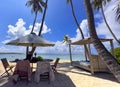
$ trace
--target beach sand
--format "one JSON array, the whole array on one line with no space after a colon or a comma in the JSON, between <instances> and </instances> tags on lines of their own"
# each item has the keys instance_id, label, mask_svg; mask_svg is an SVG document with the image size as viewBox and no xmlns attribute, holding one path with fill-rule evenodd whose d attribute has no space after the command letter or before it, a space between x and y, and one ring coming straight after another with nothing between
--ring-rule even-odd
<instances>
[{"instance_id":1,"label":"beach sand","mask_svg":"<svg viewBox=\"0 0 120 87\"><path fill-rule=\"evenodd\" d=\"M33 79L30 83L29 81L29 83L24 81L20 81L16 84L13 84L11 80L11 77L7 78L8 77L0 78L0 87L120 87L120 84L112 74L108 73L96 73L93 75L90 74L92 73L82 70L82 69L70 66L70 61L66 60L60 60L60 61L57 68L58 73L55 74L55 81L54 81L49 84L45 81L40 81L40 83L38 84L35 83ZM4 70L4 69L1 63L0 64L0 74L2 74ZM34 75L32 75L32 76L34 80Z\"/></svg>"}]
</instances>

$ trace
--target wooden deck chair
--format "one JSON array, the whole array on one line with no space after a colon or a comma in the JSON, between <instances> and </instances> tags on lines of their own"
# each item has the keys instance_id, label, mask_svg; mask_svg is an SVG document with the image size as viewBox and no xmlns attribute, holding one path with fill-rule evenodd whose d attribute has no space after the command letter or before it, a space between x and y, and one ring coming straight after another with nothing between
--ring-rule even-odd
<instances>
[{"instance_id":1,"label":"wooden deck chair","mask_svg":"<svg viewBox=\"0 0 120 87\"><path fill-rule=\"evenodd\" d=\"M30 81L31 79L32 69L31 69L29 60L21 60L23 61L18 61L16 65L15 70L13 74L13 82L15 82L16 83L18 79L27 79L27 81Z\"/></svg>"},{"instance_id":2,"label":"wooden deck chair","mask_svg":"<svg viewBox=\"0 0 120 87\"><path fill-rule=\"evenodd\" d=\"M56 58L56 59L53 65L51 65L52 68L54 72L57 72L56 68L59 62L60 58Z\"/></svg>"},{"instance_id":3,"label":"wooden deck chair","mask_svg":"<svg viewBox=\"0 0 120 87\"><path fill-rule=\"evenodd\" d=\"M16 66L10 66L6 58L2 58L1 61L5 70L5 72L0 76L4 76L2 75L7 74L9 77L9 71L13 72L12 69L12 68Z\"/></svg>"}]
</instances>

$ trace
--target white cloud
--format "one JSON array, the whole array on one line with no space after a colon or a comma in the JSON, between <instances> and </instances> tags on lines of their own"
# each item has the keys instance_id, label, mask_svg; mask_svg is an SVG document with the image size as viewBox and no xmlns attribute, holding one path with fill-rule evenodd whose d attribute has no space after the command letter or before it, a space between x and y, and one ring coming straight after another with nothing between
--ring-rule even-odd
<instances>
[{"instance_id":1,"label":"white cloud","mask_svg":"<svg viewBox=\"0 0 120 87\"><path fill-rule=\"evenodd\" d=\"M29 26L29 29L26 29L25 26L25 21L24 23L23 19L18 19L18 21L15 26L11 25L9 25L8 34L9 39L8 39L4 41L3 42L5 43L13 39L17 38L21 36L23 36L30 33L31 29L32 29L32 25ZM62 41L58 41L54 42L55 44L55 46L53 47L37 47L36 52L39 53L52 53L50 54L54 53L58 54L62 53L60 54L64 53L63 54L69 53L69 49L68 45L62 43ZM86 37L87 37L88 33L87 30L88 32L87 25L87 20L83 20L81 24L80 25L80 26L82 29ZM72 53L83 53L84 51L83 52L83 47L81 46L71 46ZM10 49L8 49L9 52L10 50L11 49L15 48L13 49L15 50L11 50L14 52L24 52L24 53L26 52L26 48L24 47L18 47L14 46L11 48L11 46L10 47ZM44 24L42 34L44 34L50 32L51 32L51 28L50 30L44 22ZM76 31L76 34L77 32L76 37L71 38L72 41L79 40L81 37L81 33L80 35L78 28ZM37 23L35 25L34 32L38 34L39 29L41 24ZM7 46L8 48L9 48L9 46Z\"/></svg>"},{"instance_id":2,"label":"white cloud","mask_svg":"<svg viewBox=\"0 0 120 87\"><path fill-rule=\"evenodd\" d=\"M25 22L23 21L24 20L20 18L19 20L18 18L18 21L15 26L11 25L8 25L8 37L10 38L14 38L15 39L21 36L23 36L26 29L25 26L24 28Z\"/></svg>"},{"instance_id":3,"label":"white cloud","mask_svg":"<svg viewBox=\"0 0 120 87\"><path fill-rule=\"evenodd\" d=\"M9 25L8 35L9 39L7 40L11 40L12 37L14 39L20 36L26 35L26 34L30 33L31 29L32 29L32 25L29 26L29 29L26 29L25 26L26 23L22 20L24 19L18 19L18 21L15 26L11 25ZM113 0L111 3L107 4L107 5L104 9L105 15L109 24L112 29L112 30L119 39L120 37L119 26L120 26L115 20L115 14L113 10L114 4ZM55 46L53 47L37 47L36 52L39 53L59 53L57 54L62 53L69 53L69 50L68 45L62 44L62 41L58 41L54 42L55 44ZM95 18L100 19L100 22L97 22L97 28L96 26L97 33L99 36L104 35L105 38L113 38L107 28L100 14L97 14L96 13ZM81 26L82 30L84 33L85 38L89 37L89 33L87 19L85 19L80 23L80 28ZM84 53L84 49L83 46L72 46L72 53ZM81 35L79 30L77 29L76 28L76 33L75 37L71 37L71 40L74 41L79 40L81 39ZM51 29L47 27L48 26L44 23L42 34L47 34L45 33L51 32ZM34 30L35 33L38 33L39 29L39 28L41 24L37 23L36 24ZM25 50L26 52L25 47L15 47L18 48L16 51L23 52L23 49L25 53ZM107 48L111 49L107 46L109 46L109 43L105 43L106 48ZM116 47L116 42L114 42L114 43ZM8 49L3 48L6 50Z\"/></svg>"},{"instance_id":4,"label":"white cloud","mask_svg":"<svg viewBox=\"0 0 120 87\"><path fill-rule=\"evenodd\" d=\"M85 38L89 37L88 26L87 19L86 19L82 20L82 22L80 24L80 28L81 28L84 35L84 39ZM72 42L79 40L81 40L82 39L81 34L79 29L77 28L76 32L76 36L71 38Z\"/></svg>"},{"instance_id":5,"label":"white cloud","mask_svg":"<svg viewBox=\"0 0 120 87\"><path fill-rule=\"evenodd\" d=\"M109 25L110 25L111 28L114 33L117 37L119 40L120 36L120 31L119 33L120 29L120 25L115 19L115 11L113 10L116 5L115 0L112 1L105 6L107 7L104 7L104 12ZM103 18L101 14L99 13L97 14L95 14L95 18L98 20L99 18L99 22L96 22L97 26L96 25L96 29L98 36L104 36L104 38L110 38L115 39L113 37L107 28L105 22L104 24L104 20L101 18ZM81 21L83 22L80 23L80 28L81 26L83 33L84 31L85 38L89 37L89 34L87 20L85 19ZM74 41L79 40L81 39L81 35L78 29L77 29L76 33L77 33L75 38L71 38L73 42ZM112 49L110 47L110 43L106 42L105 44L104 42L105 47L109 50ZM114 47L117 47L118 46L115 40L114 41ZM78 50L80 50L84 49L82 48L80 49ZM74 48L77 49L77 46ZM93 47L92 48L93 50Z\"/></svg>"},{"instance_id":6,"label":"white cloud","mask_svg":"<svg viewBox=\"0 0 120 87\"><path fill-rule=\"evenodd\" d=\"M117 4L115 1L117 0L114 0L112 1L105 6L104 9L105 16L109 25L113 32L119 40L120 36L120 31L119 33L120 29L119 26L120 28L120 24L115 20L115 16L116 16L114 8L118 5ZM97 28L97 34L100 35L104 35L106 39L107 38L110 38L115 39L113 37L106 26L106 23L105 25L103 18L102 20L101 18L102 22L97 24L98 25ZM114 39L114 44L116 44L116 42Z\"/></svg>"},{"instance_id":7,"label":"white cloud","mask_svg":"<svg viewBox=\"0 0 120 87\"><path fill-rule=\"evenodd\" d=\"M57 54L69 54L69 46L64 43L61 42L63 41L57 41L56 43L55 41L55 46L51 47L38 47L36 50L37 53L44 53ZM83 53L83 48L80 46L71 46L71 50L73 54L78 53Z\"/></svg>"},{"instance_id":8,"label":"white cloud","mask_svg":"<svg viewBox=\"0 0 120 87\"><path fill-rule=\"evenodd\" d=\"M24 36L30 33L32 29L32 25L29 26L29 29L26 29L25 24L26 24L22 18L19 18L14 27L14 25L8 25L8 29L7 33L8 33L7 37L8 39L4 41L1 42L4 43L5 43L11 40L18 38L22 36ZM44 22L42 33L43 34L50 33L51 32L51 28L50 30ZM34 29L33 33L34 31L37 35L38 34L41 23L36 23Z\"/></svg>"},{"instance_id":9,"label":"white cloud","mask_svg":"<svg viewBox=\"0 0 120 87\"><path fill-rule=\"evenodd\" d=\"M3 46L0 47L0 52L9 52L10 50L10 49Z\"/></svg>"}]
</instances>

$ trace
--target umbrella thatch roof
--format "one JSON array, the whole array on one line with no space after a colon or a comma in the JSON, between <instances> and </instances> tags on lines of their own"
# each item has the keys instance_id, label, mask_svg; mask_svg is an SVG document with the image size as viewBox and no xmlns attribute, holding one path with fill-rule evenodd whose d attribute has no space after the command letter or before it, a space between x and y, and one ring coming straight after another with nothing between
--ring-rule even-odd
<instances>
[{"instance_id":1,"label":"umbrella thatch roof","mask_svg":"<svg viewBox=\"0 0 120 87\"><path fill-rule=\"evenodd\" d=\"M54 43L50 43L52 42L46 40L40 36L35 35L37 34L31 33L33 34L29 34L25 36L19 38L15 40L11 41L7 43L6 44L6 45L10 45L23 46L30 46L34 47L39 46L54 46Z\"/></svg>"}]
</instances>

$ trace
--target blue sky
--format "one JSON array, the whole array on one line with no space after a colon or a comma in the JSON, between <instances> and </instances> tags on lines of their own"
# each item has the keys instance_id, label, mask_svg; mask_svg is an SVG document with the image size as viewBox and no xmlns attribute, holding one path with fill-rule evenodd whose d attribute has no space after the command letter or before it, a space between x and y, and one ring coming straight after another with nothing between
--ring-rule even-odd
<instances>
[{"instance_id":1,"label":"blue sky","mask_svg":"<svg viewBox=\"0 0 120 87\"><path fill-rule=\"evenodd\" d=\"M48 0L48 7L47 11L44 25L42 34L44 38L50 41L55 43L55 45L56 46L47 48L49 47L44 48L38 47L36 51L36 52L45 53L52 53L50 52L57 53L68 53L68 49L67 45L63 44L62 43L62 42L64 35L68 35L71 39L73 41L81 39L81 36L74 22L71 11L70 4L66 4L66 0ZM0 19L0 42L0 52L11 52L9 51L16 52L23 52L23 49L25 53L25 47L11 46L5 45L5 43L12 40L24 35L29 34L29 33L31 29L34 18L34 14L31 13L31 9L30 7L26 7L25 5L28 0L22 0L18 1L14 0L8 1L10 0L2 0L0 4L0 14L1 12ZM80 25L84 33L85 37L89 37L87 22L86 18L86 14L84 9L83 0L73 0L74 10L75 10L75 14ZM112 28L114 32L119 39L119 26L120 26L115 20L115 14L112 9L115 5L115 0L111 1L113 2L108 3L108 4L104 9L105 15L107 15L107 19L111 25ZM95 12L96 28L99 37L109 38L113 38L112 37L106 27L103 20L101 15L100 12ZM39 12L34 32L38 33L42 15L41 13L40 13ZM83 47L73 46L72 45L72 49L74 49L74 53L84 52L83 49ZM114 40L114 45L117 46L117 44Z\"/></svg>"}]
</instances>

